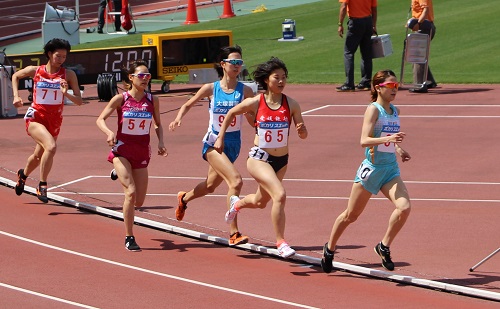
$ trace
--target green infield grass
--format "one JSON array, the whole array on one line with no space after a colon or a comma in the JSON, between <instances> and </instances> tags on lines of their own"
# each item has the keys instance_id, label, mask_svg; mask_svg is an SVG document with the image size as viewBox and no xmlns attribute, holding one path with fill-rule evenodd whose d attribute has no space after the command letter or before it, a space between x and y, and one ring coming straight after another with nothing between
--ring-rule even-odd
<instances>
[{"instance_id":1,"label":"green infield grass","mask_svg":"<svg viewBox=\"0 0 500 309\"><path fill-rule=\"evenodd\" d=\"M253 66L274 56L278 57L285 61L289 71L289 83L342 83L345 79L343 60L344 40L337 35L337 28L339 5L337 1L326 0L309 4L222 19L163 30L154 33L202 30L232 30L234 43L242 47L247 68L251 71ZM434 0L436 35L431 45L429 64L438 83L500 83L500 37L493 26L498 20L498 0L484 0L474 4L466 0ZM373 59L374 71L388 68L393 70L399 75L401 69L403 46L406 30L404 26L407 21L410 1L378 0L378 34L390 34L393 50L393 54L384 58ZM126 46L141 45L141 34L129 34L129 35L98 42L79 45L76 49L115 46ZM282 35L281 23L285 19L292 19L296 21L297 36L303 36L304 40L297 42L278 42ZM355 75L356 83L360 78L360 54L358 50L355 61ZM182 82L187 76L175 80ZM405 64L405 72L411 68Z\"/></svg>"}]
</instances>

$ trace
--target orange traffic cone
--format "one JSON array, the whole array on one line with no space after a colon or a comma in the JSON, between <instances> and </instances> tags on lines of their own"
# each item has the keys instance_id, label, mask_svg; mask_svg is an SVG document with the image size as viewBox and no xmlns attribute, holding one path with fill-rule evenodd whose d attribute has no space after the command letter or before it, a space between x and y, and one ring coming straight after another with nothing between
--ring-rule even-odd
<instances>
[{"instance_id":1,"label":"orange traffic cone","mask_svg":"<svg viewBox=\"0 0 500 309\"><path fill-rule=\"evenodd\" d=\"M186 22L185 20L184 24L192 24L199 23L197 15L196 5L195 0L189 0L188 3L187 13Z\"/></svg>"},{"instance_id":2,"label":"orange traffic cone","mask_svg":"<svg viewBox=\"0 0 500 309\"><path fill-rule=\"evenodd\" d=\"M237 16L234 13L232 4L232 0L224 0L224 4L223 13L220 17L221 18L228 18Z\"/></svg>"}]
</instances>

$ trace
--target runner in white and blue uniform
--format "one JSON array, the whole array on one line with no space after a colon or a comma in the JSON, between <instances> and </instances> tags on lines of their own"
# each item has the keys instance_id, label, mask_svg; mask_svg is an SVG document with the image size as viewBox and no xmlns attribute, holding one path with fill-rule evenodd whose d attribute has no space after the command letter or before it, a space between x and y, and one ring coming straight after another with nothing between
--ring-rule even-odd
<instances>
[{"instance_id":1,"label":"runner in white and blue uniform","mask_svg":"<svg viewBox=\"0 0 500 309\"><path fill-rule=\"evenodd\" d=\"M396 155L400 156L403 162L410 160L411 156L400 145L405 138L406 134L400 131L399 109L390 103L395 99L399 85L393 70L383 70L378 72L373 76L371 93L372 103L367 107L364 117L360 142L361 146L365 148L365 157L356 174L352 188L347 208L337 218L333 226L329 241L324 245L321 263L323 271L327 273L332 271L332 263L337 242L347 227L361 215L372 195L380 191L396 206L389 220L389 225L383 238L375 247L375 251L382 260L382 266L386 269L392 271L395 266L391 259L389 247L405 223L410 214L411 206L409 195L406 187L401 177Z\"/></svg>"},{"instance_id":2,"label":"runner in white and blue uniform","mask_svg":"<svg viewBox=\"0 0 500 309\"><path fill-rule=\"evenodd\" d=\"M237 118L231 125L230 133L226 135L227 148L221 153L216 151L213 146L225 118L229 110L238 104L245 98L254 96L253 90L249 87L238 81L238 76L241 72L243 63L241 47L235 46L222 48L215 66L221 80L212 83L208 83L202 86L194 96L181 107L174 121L168 126L171 131L180 126L183 118L191 108L203 98L209 98L209 124L207 132L203 139L202 157L209 163L207 178L189 191L178 191L178 205L176 209L176 220L181 221L184 217L188 202L211 193L224 181L228 184L228 192L226 204L229 209L231 195L239 196L243 184L241 176L232 163L237 159L241 146L241 127L242 117ZM230 236L228 241L229 245L236 245L248 242L248 237L241 234L238 229L237 223L235 220L230 226ZM253 120L253 115L246 115L249 122Z\"/></svg>"},{"instance_id":3,"label":"runner in white and blue uniform","mask_svg":"<svg viewBox=\"0 0 500 309\"><path fill-rule=\"evenodd\" d=\"M206 151L213 147L216 138L219 133L221 125L226 116L228 111L242 101L244 94L243 96L244 83L238 82L235 90L231 93L227 93L220 87L220 80L213 83L213 95L209 104L209 112L210 118L208 130L203 139L202 157L206 160ZM242 115L239 115L231 125L225 136L225 147L224 152L233 164L239 155L241 146L241 131Z\"/></svg>"}]
</instances>

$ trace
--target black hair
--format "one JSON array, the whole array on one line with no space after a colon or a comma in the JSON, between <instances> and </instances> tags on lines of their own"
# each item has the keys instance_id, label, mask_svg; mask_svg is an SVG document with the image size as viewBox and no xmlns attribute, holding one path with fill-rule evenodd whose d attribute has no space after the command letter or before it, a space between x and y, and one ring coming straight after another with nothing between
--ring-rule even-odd
<instances>
[{"instance_id":1,"label":"black hair","mask_svg":"<svg viewBox=\"0 0 500 309\"><path fill-rule=\"evenodd\" d=\"M375 88L375 86L380 84L384 82L387 78L391 76L396 77L395 73L391 70L387 69L383 70L381 70L376 73L375 74L372 79L371 99L373 103L374 102L376 101L378 97L378 93Z\"/></svg>"},{"instance_id":2,"label":"black hair","mask_svg":"<svg viewBox=\"0 0 500 309\"><path fill-rule=\"evenodd\" d=\"M46 43L44 47L44 53L48 60L49 58L48 52L54 52L59 49L63 49L67 51L69 53L71 49L71 47L70 43L66 40L57 38L53 38Z\"/></svg>"},{"instance_id":3,"label":"black hair","mask_svg":"<svg viewBox=\"0 0 500 309\"><path fill-rule=\"evenodd\" d=\"M214 68L217 72L217 73L220 79L224 76L224 72L222 67L220 64L221 61L228 58L228 56L232 53L239 53L242 57L242 49L240 46L236 45L234 46L229 46L223 47L221 48L217 58L217 62L215 63L214 64Z\"/></svg>"},{"instance_id":4,"label":"black hair","mask_svg":"<svg viewBox=\"0 0 500 309\"><path fill-rule=\"evenodd\" d=\"M129 78L129 74L134 74L137 68L141 66L145 66L149 70L147 62L141 59L137 59L139 60L134 60L129 62L128 65L123 66L122 69L122 80L123 82L127 87L129 91L132 87L132 82Z\"/></svg>"},{"instance_id":5,"label":"black hair","mask_svg":"<svg viewBox=\"0 0 500 309\"><path fill-rule=\"evenodd\" d=\"M254 79L259 85L261 87L265 90L267 90L267 85L265 81L272 73L274 71L278 69L283 69L287 78L288 76L288 71L284 62L276 57L271 57L267 62L259 64L253 72L252 74Z\"/></svg>"}]
</instances>

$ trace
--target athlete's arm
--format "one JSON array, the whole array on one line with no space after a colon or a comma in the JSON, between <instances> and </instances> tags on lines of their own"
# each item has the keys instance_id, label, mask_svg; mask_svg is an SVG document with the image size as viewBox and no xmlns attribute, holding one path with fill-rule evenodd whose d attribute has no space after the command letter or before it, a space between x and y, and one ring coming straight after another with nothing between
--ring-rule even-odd
<instances>
[{"instance_id":1,"label":"athlete's arm","mask_svg":"<svg viewBox=\"0 0 500 309\"><path fill-rule=\"evenodd\" d=\"M21 107L23 106L23 102L21 97L19 95L19 80L26 77L30 77L32 78L34 77L36 72L37 66L28 66L16 72L12 75L13 100L13 104L16 108Z\"/></svg>"},{"instance_id":2,"label":"athlete's arm","mask_svg":"<svg viewBox=\"0 0 500 309\"><path fill-rule=\"evenodd\" d=\"M107 135L107 142L109 146L114 146L116 142L116 137L114 132L107 127L106 123L106 119L122 104L123 98L122 94L116 94L110 101L101 113L96 122L97 125L102 132Z\"/></svg>"},{"instance_id":3,"label":"athlete's arm","mask_svg":"<svg viewBox=\"0 0 500 309\"><path fill-rule=\"evenodd\" d=\"M169 126L169 131L174 131L176 127L180 127L182 122L182 118L186 115L192 106L200 100L206 97L210 97L213 93L213 83L209 83L203 85L192 98L189 99L186 103L182 105L174 121L171 122Z\"/></svg>"},{"instance_id":4,"label":"athlete's arm","mask_svg":"<svg viewBox=\"0 0 500 309\"><path fill-rule=\"evenodd\" d=\"M154 109L153 118L154 122L155 132L158 138L158 155L164 156L165 157L168 155L167 150L164 144L164 140L163 129L161 122L160 112L159 107L159 101L158 97L154 96L153 97Z\"/></svg>"}]
</instances>

